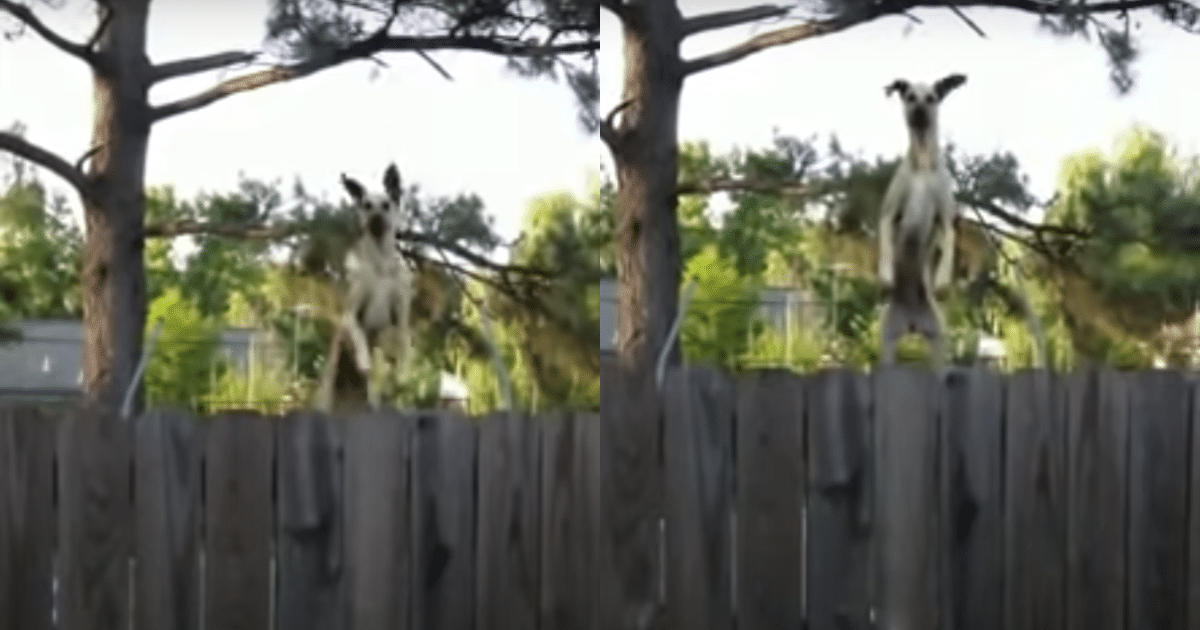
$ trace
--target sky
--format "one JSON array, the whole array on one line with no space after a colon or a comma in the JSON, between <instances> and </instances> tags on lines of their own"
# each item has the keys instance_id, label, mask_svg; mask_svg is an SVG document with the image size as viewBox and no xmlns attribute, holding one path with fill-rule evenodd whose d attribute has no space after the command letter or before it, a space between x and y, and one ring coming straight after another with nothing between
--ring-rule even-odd
<instances>
[{"instance_id":1,"label":"sky","mask_svg":"<svg viewBox=\"0 0 1200 630\"><path fill-rule=\"evenodd\" d=\"M888 17L838 33L771 49L686 79L679 121L679 140L708 140L716 153L735 147L769 147L773 129L799 137L836 135L846 149L864 152L868 157L899 155L907 142L898 97L884 97L884 86L897 78L931 81L956 71L966 74L969 81L946 99L939 114L942 141L952 141L965 153L1013 152L1028 177L1032 192L1042 200L1053 193L1063 157L1092 148L1110 152L1118 136L1136 123L1162 131L1184 156L1200 152L1200 83L1184 78L1183 69L1200 56L1200 37L1169 28L1153 15L1141 15L1141 55L1135 66L1137 82L1133 92L1121 98L1111 86L1107 58L1099 44L1078 38L1059 38L1038 29L1036 16L1007 10L963 9L987 36L981 38L949 10L914 10L920 24L903 17ZM601 71L601 113L619 103L623 68L619 22L602 10ZM792 24L796 21L768 22L699 34L684 40L681 53L687 59L731 46L766 30ZM725 0L679 0L680 10L687 16L759 3ZM611 160L605 155L605 168L611 173Z\"/></svg>"},{"instance_id":2,"label":"sky","mask_svg":"<svg viewBox=\"0 0 1200 630\"><path fill-rule=\"evenodd\" d=\"M171 184L186 198L202 191L233 191L240 173L256 179L280 179L287 187L297 175L309 191L335 199L346 198L338 177L344 171L370 187L381 188L385 165L395 160L405 183L418 183L426 196L477 192L506 240L517 236L529 199L558 189L583 194L600 163L600 141L578 126L575 98L566 85L545 79L524 80L505 70L503 59L490 54L446 51L432 54L455 80L447 81L415 53L384 53L385 68L367 61L352 62L297 81L232 96L202 109L161 121L152 130L147 169L148 185ZM92 110L91 79L87 66L29 33L13 42L0 41L0 129L19 121L28 126L26 138L73 161L89 148ZM267 0L210 0L202 4L189 0L154 0L148 30L150 59L157 62L233 49L260 49L266 32ZM94 24L93 2L70 0L58 11L36 2L38 15L59 32L76 40L85 39ZM232 70L176 79L157 85L150 94L154 104L196 93L239 71ZM44 170L41 180L66 193L69 187Z\"/></svg>"}]
</instances>

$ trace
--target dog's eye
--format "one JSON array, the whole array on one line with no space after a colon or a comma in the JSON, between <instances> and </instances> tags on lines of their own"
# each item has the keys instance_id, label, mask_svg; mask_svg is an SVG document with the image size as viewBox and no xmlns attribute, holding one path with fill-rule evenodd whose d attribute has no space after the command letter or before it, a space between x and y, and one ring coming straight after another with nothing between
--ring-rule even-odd
<instances>
[{"instance_id":1,"label":"dog's eye","mask_svg":"<svg viewBox=\"0 0 1200 630\"><path fill-rule=\"evenodd\" d=\"M927 95L925 99L927 103L931 104L935 102L935 98L934 95L930 94L931 95Z\"/></svg>"}]
</instances>

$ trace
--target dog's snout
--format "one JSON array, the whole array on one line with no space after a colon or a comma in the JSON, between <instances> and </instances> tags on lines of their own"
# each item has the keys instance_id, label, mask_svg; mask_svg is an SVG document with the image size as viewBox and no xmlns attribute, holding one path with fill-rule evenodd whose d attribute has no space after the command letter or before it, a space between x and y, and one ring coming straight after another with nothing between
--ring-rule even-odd
<instances>
[{"instance_id":1,"label":"dog's snout","mask_svg":"<svg viewBox=\"0 0 1200 630\"><path fill-rule=\"evenodd\" d=\"M914 128L923 129L929 126L930 118L928 109L924 107L915 107L910 114L910 123Z\"/></svg>"},{"instance_id":2,"label":"dog's snout","mask_svg":"<svg viewBox=\"0 0 1200 630\"><path fill-rule=\"evenodd\" d=\"M372 214L368 220L367 228L371 235L378 239L382 237L386 227L386 223L384 217L379 214Z\"/></svg>"}]
</instances>

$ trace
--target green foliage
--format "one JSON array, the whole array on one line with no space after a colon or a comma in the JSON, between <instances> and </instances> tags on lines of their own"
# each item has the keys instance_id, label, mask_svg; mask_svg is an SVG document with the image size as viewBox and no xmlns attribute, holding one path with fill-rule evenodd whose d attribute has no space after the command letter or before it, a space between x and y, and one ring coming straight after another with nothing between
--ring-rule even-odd
<instances>
[{"instance_id":1,"label":"green foliage","mask_svg":"<svg viewBox=\"0 0 1200 630\"><path fill-rule=\"evenodd\" d=\"M681 328L680 337L683 350L689 361L714 361L722 365L736 365L737 360L748 350L751 336L756 332L754 319L761 284L754 278L740 274L734 265L731 257L723 256L716 245L710 244L686 262L684 275L695 280L696 287L689 313Z\"/></svg>"},{"instance_id":2,"label":"green foliage","mask_svg":"<svg viewBox=\"0 0 1200 630\"><path fill-rule=\"evenodd\" d=\"M167 289L149 305L147 320L147 340L158 321L162 322L161 334L148 363L144 377L147 405L183 405L191 407L209 395L213 380L220 378L228 368L218 356L221 326L215 319L204 315L198 305L184 297L180 286Z\"/></svg>"}]
</instances>

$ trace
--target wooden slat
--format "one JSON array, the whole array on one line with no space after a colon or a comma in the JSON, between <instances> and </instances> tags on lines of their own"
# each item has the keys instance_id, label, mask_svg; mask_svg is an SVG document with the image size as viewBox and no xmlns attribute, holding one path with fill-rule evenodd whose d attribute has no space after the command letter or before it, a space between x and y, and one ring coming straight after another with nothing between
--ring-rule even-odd
<instances>
[{"instance_id":1,"label":"wooden slat","mask_svg":"<svg viewBox=\"0 0 1200 630\"><path fill-rule=\"evenodd\" d=\"M59 515L58 562L60 571L58 625L73 630L123 630L129 623L130 574L129 568L131 521L131 467L130 424L109 410L88 407L72 410L61 427L59 438Z\"/></svg>"},{"instance_id":2,"label":"wooden slat","mask_svg":"<svg viewBox=\"0 0 1200 630\"><path fill-rule=\"evenodd\" d=\"M1123 630L1125 625L1127 482L1127 448L1129 444L1129 402L1128 379L1112 370L1089 369L1071 374L1066 381L1068 437L1068 502L1066 626L1068 630Z\"/></svg>"},{"instance_id":3,"label":"wooden slat","mask_svg":"<svg viewBox=\"0 0 1200 630\"><path fill-rule=\"evenodd\" d=\"M0 627L15 630L49 630L52 626L51 610L52 602L51 580L53 571L52 558L55 522L53 500L53 472L57 418L31 407L0 406Z\"/></svg>"},{"instance_id":4,"label":"wooden slat","mask_svg":"<svg viewBox=\"0 0 1200 630\"><path fill-rule=\"evenodd\" d=\"M942 389L934 374L926 369L898 365L879 368L875 375L874 467L875 491L874 530L876 534L873 555L876 566L877 620L881 628L935 628L938 607L937 586L939 551L939 484L936 475L939 401Z\"/></svg>"},{"instance_id":5,"label":"wooden slat","mask_svg":"<svg viewBox=\"0 0 1200 630\"><path fill-rule=\"evenodd\" d=\"M1186 382L1180 372L1146 371L1133 374L1135 386L1130 414L1131 440L1129 467L1129 616L1131 629L1181 629L1186 627L1187 489L1188 394Z\"/></svg>"},{"instance_id":6,"label":"wooden slat","mask_svg":"<svg viewBox=\"0 0 1200 630\"><path fill-rule=\"evenodd\" d=\"M409 627L410 595L413 587L408 495L411 451L416 417L381 411L356 415L345 420L343 431L345 439L344 479L345 497L344 533L346 602L348 613L346 630L402 630Z\"/></svg>"},{"instance_id":7,"label":"wooden slat","mask_svg":"<svg viewBox=\"0 0 1200 630\"><path fill-rule=\"evenodd\" d=\"M538 617L540 522L539 492L540 442L536 422L521 414L496 414L482 420L480 428L478 474L479 504L477 549L478 553L478 630L516 630L535 627Z\"/></svg>"},{"instance_id":8,"label":"wooden slat","mask_svg":"<svg viewBox=\"0 0 1200 630\"><path fill-rule=\"evenodd\" d=\"M570 630L589 627L586 593L582 587L586 582L586 567L583 558L588 542L580 533L584 523L579 522L580 505L586 497L577 488L578 470L586 463L582 454L576 450L575 435L579 423L588 422L599 425L597 416L564 414L543 421L542 429L541 503L540 590L539 603L540 607L539 628L543 630Z\"/></svg>"},{"instance_id":9,"label":"wooden slat","mask_svg":"<svg viewBox=\"0 0 1200 630\"><path fill-rule=\"evenodd\" d=\"M274 420L252 412L236 411L218 415L208 420L205 468L205 591L204 614L207 627L228 630L258 630L269 627L271 586L270 577L270 558L274 524L272 493L272 475L274 463Z\"/></svg>"},{"instance_id":10,"label":"wooden slat","mask_svg":"<svg viewBox=\"0 0 1200 630\"><path fill-rule=\"evenodd\" d=\"M953 603L953 628L979 630L1002 630L1004 597L1004 475L1004 384L999 375L981 368L961 373L950 381L947 388L947 419L956 451L954 473L953 532L955 544L952 549L950 592Z\"/></svg>"},{"instance_id":11,"label":"wooden slat","mask_svg":"<svg viewBox=\"0 0 1200 630\"><path fill-rule=\"evenodd\" d=\"M804 409L804 381L784 370L764 370L744 376L739 384L737 412L736 445L737 522L736 529L736 612L739 630L759 630L803 627L803 612L801 603L803 558L801 508L805 496Z\"/></svg>"},{"instance_id":12,"label":"wooden slat","mask_svg":"<svg viewBox=\"0 0 1200 630\"><path fill-rule=\"evenodd\" d=\"M411 468L413 496L411 524L413 536L412 556L415 560L415 585L412 602L412 627L431 630L468 630L474 627L476 610L475 582L476 568L475 533L476 519L475 466L477 435L477 424L452 414L437 415L423 412L418 419L413 463Z\"/></svg>"},{"instance_id":13,"label":"wooden slat","mask_svg":"<svg viewBox=\"0 0 1200 630\"><path fill-rule=\"evenodd\" d=\"M274 617L275 627L280 630L332 630L340 627L342 620L341 589L342 583L341 538L343 498L340 444L337 421L315 412L298 411L280 418L276 429L277 539L277 608Z\"/></svg>"},{"instance_id":14,"label":"wooden slat","mask_svg":"<svg viewBox=\"0 0 1200 630\"><path fill-rule=\"evenodd\" d=\"M1188 548L1189 552L1188 565L1188 618L1186 628L1200 628L1200 381L1195 374L1190 374L1191 425L1189 487L1189 510L1188 525L1189 539Z\"/></svg>"},{"instance_id":15,"label":"wooden slat","mask_svg":"<svg viewBox=\"0 0 1200 630\"><path fill-rule=\"evenodd\" d=\"M824 371L807 379L808 478L806 575L805 579L808 625L813 630L861 630L869 627L870 598L867 591L869 530L865 518L869 512L863 504L866 499L868 416L870 409L865 377L853 369Z\"/></svg>"},{"instance_id":16,"label":"wooden slat","mask_svg":"<svg viewBox=\"0 0 1200 630\"><path fill-rule=\"evenodd\" d=\"M1056 376L1044 370L1023 370L1012 375L1006 393L1006 462L1005 617L1009 630L1043 630L1063 627L1065 620L1066 466L1064 407Z\"/></svg>"},{"instance_id":17,"label":"wooden slat","mask_svg":"<svg viewBox=\"0 0 1200 630\"><path fill-rule=\"evenodd\" d=\"M611 453L606 433L606 422L602 415L585 417L575 424L575 451L580 461L575 471L573 486L578 494L574 521L577 525L578 564L582 572L575 587L585 624L576 627L592 630L604 630L617 627L616 607L618 600L618 588L612 556L613 551L608 489Z\"/></svg>"},{"instance_id":18,"label":"wooden slat","mask_svg":"<svg viewBox=\"0 0 1200 630\"><path fill-rule=\"evenodd\" d=\"M200 626L199 574L200 465L204 439L194 417L187 411L150 411L136 420L134 451L134 627L139 630L198 630Z\"/></svg>"},{"instance_id":19,"label":"wooden slat","mask_svg":"<svg viewBox=\"0 0 1200 630\"><path fill-rule=\"evenodd\" d=\"M674 369L666 381L664 450L665 460L664 495L666 510L666 581L667 628L728 630L732 625L731 548L732 443L736 390L728 377L714 368Z\"/></svg>"}]
</instances>

